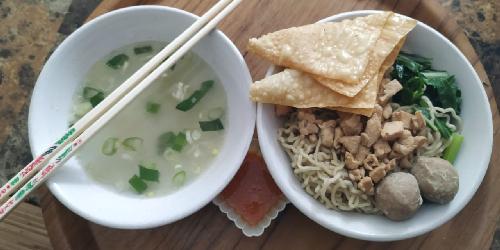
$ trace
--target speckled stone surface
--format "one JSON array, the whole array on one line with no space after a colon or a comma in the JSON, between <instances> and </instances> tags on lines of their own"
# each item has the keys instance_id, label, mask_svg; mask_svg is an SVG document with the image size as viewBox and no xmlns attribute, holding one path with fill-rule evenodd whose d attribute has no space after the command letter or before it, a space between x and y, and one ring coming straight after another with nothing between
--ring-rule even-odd
<instances>
[{"instance_id":1,"label":"speckled stone surface","mask_svg":"<svg viewBox=\"0 0 500 250\"><path fill-rule=\"evenodd\" d=\"M29 149L27 131L27 118L29 101L34 84L46 58L56 46L66 36L80 26L88 15L101 0L0 0L0 157L0 185L32 159ZM464 29L481 60L494 88L498 104L500 104L500 18L500 0L438 0L443 6L451 11ZM498 230L491 248L500 250L500 230Z\"/></svg>"}]
</instances>

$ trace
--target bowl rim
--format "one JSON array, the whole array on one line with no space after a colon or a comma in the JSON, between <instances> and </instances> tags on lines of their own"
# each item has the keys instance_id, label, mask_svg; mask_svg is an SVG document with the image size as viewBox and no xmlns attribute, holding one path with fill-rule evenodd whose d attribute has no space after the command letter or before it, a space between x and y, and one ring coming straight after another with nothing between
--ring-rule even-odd
<instances>
[{"instance_id":1,"label":"bowl rim","mask_svg":"<svg viewBox=\"0 0 500 250\"><path fill-rule=\"evenodd\" d=\"M241 140L246 141L241 152L241 158L235 166L230 169L229 178L223 182L209 195L202 197L196 197L198 201L187 209L183 209L174 216L166 216L158 217L154 220L145 222L141 224L131 224L125 221L118 222L116 221L94 216L78 206L65 199L65 195L59 192L57 185L49 178L46 183L52 194L66 207L85 219L104 226L121 229L145 229L152 228L168 224L184 218L198 211L212 201L227 185L238 170L245 156L249 149L255 129L256 113L256 105L252 102L248 102L251 112L247 115L251 123L247 132L241 134ZM177 14L196 20L201 17L181 9L167 6L155 5L137 5L123 8L105 13L91 20L80 27L62 41L47 60L38 77L37 82L44 73L45 65L51 64L54 59L60 57L64 47L75 42L75 38L88 32L87 30L109 18L116 15L125 15L130 12L154 10ZM221 40L225 44L229 47L231 53L237 57L236 59L241 65L245 71L240 77L249 84L252 81L248 66L236 45L221 31L216 28L209 34L216 34ZM28 120L28 136L30 147L33 157L36 157L36 148L33 142L35 141L34 136L35 122L32 114L35 107L35 103L30 101ZM41 95L36 83L31 96Z\"/></svg>"},{"instance_id":2,"label":"bowl rim","mask_svg":"<svg viewBox=\"0 0 500 250\"><path fill-rule=\"evenodd\" d=\"M318 214L309 214L305 208L309 203L304 201L300 198L306 193L301 189L302 193L297 193L291 189L281 188L282 183L279 178L274 177L280 175L279 167L273 167L279 165L275 157L267 154L263 152L264 159L269 167L269 170L273 178L285 195L296 208L309 218L323 227L329 230L346 236L364 240L375 241L392 241L410 238L426 233L442 225L458 214L470 201L477 191L483 180L491 160L491 155L493 144L493 124L490 106L486 92L476 71L469 61L456 45L438 31L426 24L416 19L418 25L419 25L436 36L449 47L451 47L458 56L464 61L471 72L473 72L474 84L480 86L482 108L487 111L487 115L488 139L485 143L489 157L486 166L480 169L479 177L472 185L469 192L467 192L461 202L457 204L452 212L430 222L428 226L419 230L413 230L401 235L385 236L368 234L338 225L328 225ZM338 21L359 16L363 16L383 12L380 10L358 10L354 11L342 12L320 20L318 22L327 22ZM257 108L257 131L258 135L264 134L263 122L263 112L264 106L269 104L258 103ZM272 65L268 69L265 76L273 75L277 66ZM263 145L263 141L259 140L260 147L264 149L268 146ZM337 212L335 209L330 211ZM397 14L405 16L405 15L397 13Z\"/></svg>"}]
</instances>

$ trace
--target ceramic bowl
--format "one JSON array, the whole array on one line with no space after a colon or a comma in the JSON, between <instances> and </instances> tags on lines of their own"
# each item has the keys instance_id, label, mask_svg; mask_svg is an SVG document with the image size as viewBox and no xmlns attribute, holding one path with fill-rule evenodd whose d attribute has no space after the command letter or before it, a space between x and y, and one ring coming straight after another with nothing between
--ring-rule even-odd
<instances>
[{"instance_id":1,"label":"ceramic bowl","mask_svg":"<svg viewBox=\"0 0 500 250\"><path fill-rule=\"evenodd\" d=\"M255 105L249 100L248 95L251 78L246 64L237 48L221 31L215 30L202 39L192 50L210 65L221 81L227 96L227 120L225 142L218 155L202 174L189 184L170 194L152 198L144 198L143 196L123 195L103 186L90 178L76 159L71 159L49 179L47 183L50 190L60 202L77 214L91 221L108 227L134 229L155 227L173 222L194 213L213 199L230 181L238 169L248 149L254 131L255 117ZM103 15L85 24L64 40L54 52L46 63L38 79L34 90L29 113L29 138L33 155L38 155L67 129L72 107L72 98L83 82L84 77L94 63L112 51L125 45L143 41L171 41L198 18L193 14L177 9L160 6L138 6L118 10Z\"/></svg>"},{"instance_id":2,"label":"ceramic bowl","mask_svg":"<svg viewBox=\"0 0 500 250\"><path fill-rule=\"evenodd\" d=\"M407 220L398 222L392 221L381 215L372 215L350 212L341 212L328 209L305 192L292 171L289 159L277 140L277 131L283 121L277 118L272 105L259 104L257 114L257 126L261 149L273 178L286 196L301 212L324 227L343 235L355 238L374 241L387 241L398 240L417 236L433 230L451 219L469 202L481 183L489 164L492 147L492 117L488 100L479 77L469 62L456 46L440 33L422 22L418 22L417 26L409 33L403 50L415 53L433 59L433 66L438 69L443 69L454 75L461 90L463 99L461 116L463 120L463 135L465 139L454 166L458 170L460 183L459 191L456 196L449 204L439 205L426 202L412 218ZM338 21L376 13L376 11L356 11L343 13L321 20L320 22ZM268 71L268 75L275 73L274 67Z\"/></svg>"}]
</instances>

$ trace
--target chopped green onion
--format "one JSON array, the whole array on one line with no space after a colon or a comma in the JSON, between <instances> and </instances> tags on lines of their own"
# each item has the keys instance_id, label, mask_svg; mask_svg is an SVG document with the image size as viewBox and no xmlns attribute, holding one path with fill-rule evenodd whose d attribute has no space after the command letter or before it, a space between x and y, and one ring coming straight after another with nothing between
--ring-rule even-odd
<instances>
[{"instance_id":1,"label":"chopped green onion","mask_svg":"<svg viewBox=\"0 0 500 250\"><path fill-rule=\"evenodd\" d=\"M101 151L104 155L110 156L114 155L117 151L117 147L116 145L118 141L118 138L112 137L110 137L104 142L102 146Z\"/></svg>"},{"instance_id":2,"label":"chopped green onion","mask_svg":"<svg viewBox=\"0 0 500 250\"><path fill-rule=\"evenodd\" d=\"M106 65L114 69L118 69L122 67L125 63L126 62L127 62L129 58L127 55L123 54L120 54L115 56L108 61L107 61Z\"/></svg>"},{"instance_id":3,"label":"chopped green onion","mask_svg":"<svg viewBox=\"0 0 500 250\"><path fill-rule=\"evenodd\" d=\"M185 133L181 132L179 132L174 138L173 143L171 147L174 150L179 152L182 151L183 147L188 144Z\"/></svg>"},{"instance_id":4,"label":"chopped green onion","mask_svg":"<svg viewBox=\"0 0 500 250\"><path fill-rule=\"evenodd\" d=\"M130 137L123 140L122 144L124 148L125 149L131 151L136 151L141 147L143 143L143 139L139 137Z\"/></svg>"},{"instance_id":5,"label":"chopped green onion","mask_svg":"<svg viewBox=\"0 0 500 250\"><path fill-rule=\"evenodd\" d=\"M105 97L103 92L101 92L97 94L90 98L89 100L93 107L95 107L103 100L104 100Z\"/></svg>"},{"instance_id":6,"label":"chopped green onion","mask_svg":"<svg viewBox=\"0 0 500 250\"><path fill-rule=\"evenodd\" d=\"M155 169L153 169L147 168L141 165L139 165L139 170L140 174L139 175L141 179L149 181L153 181L158 182L159 180L159 171Z\"/></svg>"},{"instance_id":7,"label":"chopped green onion","mask_svg":"<svg viewBox=\"0 0 500 250\"><path fill-rule=\"evenodd\" d=\"M146 111L149 113L155 114L159 112L160 108L161 105L159 103L151 102L147 102L146 107Z\"/></svg>"},{"instance_id":8,"label":"chopped green onion","mask_svg":"<svg viewBox=\"0 0 500 250\"><path fill-rule=\"evenodd\" d=\"M214 131L223 130L224 128L222 123L220 119L214 119L216 120L206 121L200 121L199 124L202 131Z\"/></svg>"},{"instance_id":9,"label":"chopped green onion","mask_svg":"<svg viewBox=\"0 0 500 250\"><path fill-rule=\"evenodd\" d=\"M141 178L136 175L135 175L129 179L129 183L134 189L136 191L141 194L142 193L147 189L147 185Z\"/></svg>"},{"instance_id":10,"label":"chopped green onion","mask_svg":"<svg viewBox=\"0 0 500 250\"><path fill-rule=\"evenodd\" d=\"M179 171L172 177L172 181L173 181L175 185L180 186L184 184L186 177L186 172L184 171Z\"/></svg>"},{"instance_id":11,"label":"chopped green onion","mask_svg":"<svg viewBox=\"0 0 500 250\"><path fill-rule=\"evenodd\" d=\"M152 46L148 45L145 46L137 47L134 48L134 53L137 54L141 54L148 53L152 52L153 49Z\"/></svg>"},{"instance_id":12,"label":"chopped green onion","mask_svg":"<svg viewBox=\"0 0 500 250\"><path fill-rule=\"evenodd\" d=\"M189 110L194 107L194 105L200 101L212 87L214 85L214 81L212 80L208 80L210 81L206 81L201 84L201 88L197 90L188 98L179 103L176 107L179 110L184 111L184 112Z\"/></svg>"},{"instance_id":13,"label":"chopped green onion","mask_svg":"<svg viewBox=\"0 0 500 250\"><path fill-rule=\"evenodd\" d=\"M464 138L463 136L457 133L453 133L450 145L444 150L443 154L443 158L453 164L457 156Z\"/></svg>"},{"instance_id":14,"label":"chopped green onion","mask_svg":"<svg viewBox=\"0 0 500 250\"><path fill-rule=\"evenodd\" d=\"M163 154L163 151L164 153L166 149L170 148L171 142L175 136L176 135L172 132L168 132L161 134L158 139L158 145L157 143L158 152L159 154Z\"/></svg>"},{"instance_id":15,"label":"chopped green onion","mask_svg":"<svg viewBox=\"0 0 500 250\"><path fill-rule=\"evenodd\" d=\"M89 99L101 93L103 93L104 92L96 88L90 87L84 87L83 92L83 98L88 100Z\"/></svg>"},{"instance_id":16,"label":"chopped green onion","mask_svg":"<svg viewBox=\"0 0 500 250\"><path fill-rule=\"evenodd\" d=\"M176 134L172 132L166 132L161 135L158 139L158 150L159 154L162 154L169 148L179 152L182 151L183 147L188 144L185 133L181 132L177 134Z\"/></svg>"}]
</instances>

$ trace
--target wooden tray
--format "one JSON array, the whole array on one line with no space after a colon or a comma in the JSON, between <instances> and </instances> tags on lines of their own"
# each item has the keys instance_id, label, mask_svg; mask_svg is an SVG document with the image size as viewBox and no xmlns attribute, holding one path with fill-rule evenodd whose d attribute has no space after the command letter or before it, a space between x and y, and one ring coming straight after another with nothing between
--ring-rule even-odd
<instances>
[{"instance_id":1,"label":"wooden tray","mask_svg":"<svg viewBox=\"0 0 500 250\"><path fill-rule=\"evenodd\" d=\"M500 200L498 196L500 174L498 154L493 154L489 169L482 184L471 202L452 220L430 233L411 239L388 243L376 243L347 238L323 228L306 217L291 205L275 220L262 236L254 238L247 238L213 204L209 204L200 211L179 222L151 230L118 230L106 228L86 221L71 212L59 203L44 187L41 191L42 195L42 208L48 232L55 249L232 249L236 248L253 249L261 248L272 249L404 249L413 248L436 249L489 249L495 229L497 218L500 213ZM379 1L313 0L246 0L218 26L236 45L244 56L254 79L262 79L269 64L246 52L246 45L249 38L287 27L308 24L340 12L359 9L379 9L390 10L411 16L437 29L455 43L472 63L485 85L494 118L495 144L493 152L498 152L498 144L500 137L497 132L500 122L489 81L481 63L464 33L448 12L435 2L429 1L401 1L395 0ZM162 1L146 0L110 0L101 3L89 19L114 9L139 4L162 4L186 10L199 15L203 14L217 0L166 0Z\"/></svg>"}]
</instances>

